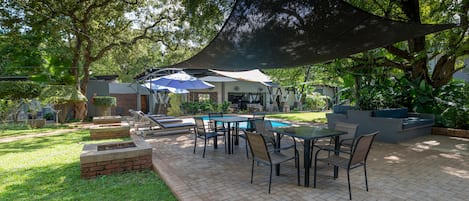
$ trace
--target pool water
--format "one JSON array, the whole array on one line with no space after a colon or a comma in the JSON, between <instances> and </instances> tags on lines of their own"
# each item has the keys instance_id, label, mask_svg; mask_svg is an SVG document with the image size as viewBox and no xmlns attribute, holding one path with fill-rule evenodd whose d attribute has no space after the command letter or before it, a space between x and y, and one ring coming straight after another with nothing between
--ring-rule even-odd
<instances>
[{"instance_id":1,"label":"pool water","mask_svg":"<svg viewBox=\"0 0 469 201\"><path fill-rule=\"evenodd\" d=\"M272 122L272 127L279 127L290 126L291 124L281 122L277 121L273 121L272 119L271 124ZM247 122L241 122L240 124L240 128L247 128ZM208 121L209 119L209 117L207 116L203 116L204 121ZM231 116L223 116L226 117L233 117Z\"/></svg>"}]
</instances>

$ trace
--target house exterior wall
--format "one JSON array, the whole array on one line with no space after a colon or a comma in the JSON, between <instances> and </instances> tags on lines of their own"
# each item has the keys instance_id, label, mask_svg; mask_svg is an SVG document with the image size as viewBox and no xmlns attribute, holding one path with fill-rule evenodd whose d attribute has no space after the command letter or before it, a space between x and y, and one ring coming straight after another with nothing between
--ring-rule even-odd
<instances>
[{"instance_id":1,"label":"house exterior wall","mask_svg":"<svg viewBox=\"0 0 469 201\"><path fill-rule=\"evenodd\" d=\"M97 110L92 101L92 97L95 95L100 96L109 96L109 82L98 80L89 80L88 84L88 88L86 96L88 100L87 103L88 114L86 114L90 117L93 117L97 115Z\"/></svg>"},{"instance_id":2,"label":"house exterior wall","mask_svg":"<svg viewBox=\"0 0 469 201\"><path fill-rule=\"evenodd\" d=\"M117 103L116 107L112 107L111 111L111 115L117 115L126 116L130 115L128 111L130 109L131 109L135 110L137 106L137 98L136 94L110 94L110 96L116 97L116 101Z\"/></svg>"},{"instance_id":3,"label":"house exterior wall","mask_svg":"<svg viewBox=\"0 0 469 201\"><path fill-rule=\"evenodd\" d=\"M270 103L269 98L269 92L268 87L258 82L238 81L233 82L223 82L225 83L217 82L209 82L216 87L210 89L198 90L191 90L188 101L198 101L198 94L210 94L211 100L219 104L225 101L229 101L229 95L234 93L237 94L242 94L246 95L241 99L245 103L249 101L249 94L261 96L260 100L262 100L260 104L266 109L266 106ZM279 101L282 102L286 97L286 101L291 107L296 99L291 91L287 97L288 92L282 86L281 88L282 95L280 95L280 92L277 87L273 89L273 93L279 95Z\"/></svg>"}]
</instances>

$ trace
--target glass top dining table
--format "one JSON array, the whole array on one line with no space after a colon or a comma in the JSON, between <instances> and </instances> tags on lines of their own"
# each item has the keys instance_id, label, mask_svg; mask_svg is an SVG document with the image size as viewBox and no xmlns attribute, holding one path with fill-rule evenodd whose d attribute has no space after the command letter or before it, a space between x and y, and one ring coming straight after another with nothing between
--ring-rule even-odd
<instances>
[{"instance_id":1,"label":"glass top dining table","mask_svg":"<svg viewBox=\"0 0 469 201\"><path fill-rule=\"evenodd\" d=\"M239 125L240 122L247 122L249 118L245 117L214 117L210 119L216 122L220 122L227 123L228 128L229 128L227 132L228 148L228 154L232 154L233 152L233 148L231 136L231 124L233 124L235 129L234 131L236 136L235 143L233 144L237 145L238 143L238 141Z\"/></svg>"},{"instance_id":2,"label":"glass top dining table","mask_svg":"<svg viewBox=\"0 0 469 201\"><path fill-rule=\"evenodd\" d=\"M304 183L305 187L309 187L309 180L311 164L310 156L311 152L311 148L314 144L313 145L315 139L334 137L335 139L335 149L339 149L339 136L345 134L347 132L330 129L312 126L292 126L290 127L281 127L272 129L272 131L277 133L276 137L278 142L280 142L280 136L285 135L304 140L304 162L305 174ZM334 167L334 178L337 178L338 174L338 167ZM277 175L278 176L280 167L276 166Z\"/></svg>"}]
</instances>

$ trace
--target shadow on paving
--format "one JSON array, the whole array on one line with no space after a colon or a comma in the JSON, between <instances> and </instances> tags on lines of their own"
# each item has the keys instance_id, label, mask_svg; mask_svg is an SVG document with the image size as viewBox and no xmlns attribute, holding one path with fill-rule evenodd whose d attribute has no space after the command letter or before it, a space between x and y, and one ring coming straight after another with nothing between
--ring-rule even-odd
<instances>
[{"instance_id":1,"label":"shadow on paving","mask_svg":"<svg viewBox=\"0 0 469 201\"><path fill-rule=\"evenodd\" d=\"M212 142L208 145L206 157L202 159L203 142L198 141L197 153L193 154L194 138L191 134L164 136L145 139L154 146L154 164L180 200L348 200L347 178L345 170L340 170L338 179L334 180L332 176L332 167L325 164L319 164L317 188L296 186L296 175L293 161L282 166L280 176L272 176L272 194L267 194L269 169L265 166L256 166L254 170L254 183L250 183L251 160L245 158L244 143L242 139L240 145L235 147L235 152L232 156L225 154L223 140L219 140L219 148L214 151ZM366 193L363 168L358 168L351 171L352 196L354 200L467 200L469 193L466 188L469 184L469 156L448 152L442 152L430 149L420 150L415 150L415 146L408 146L375 142L368 158L368 174L370 191ZM301 168L301 184L303 185L305 171ZM300 157L303 158L301 144L299 144ZM313 179L311 169L310 183Z\"/></svg>"}]
</instances>

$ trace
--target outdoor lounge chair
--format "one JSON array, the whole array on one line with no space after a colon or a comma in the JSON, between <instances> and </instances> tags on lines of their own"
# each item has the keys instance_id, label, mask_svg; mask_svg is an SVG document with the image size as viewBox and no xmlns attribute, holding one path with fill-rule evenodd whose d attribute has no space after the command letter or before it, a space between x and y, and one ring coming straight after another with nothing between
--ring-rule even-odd
<instances>
[{"instance_id":1,"label":"outdoor lounge chair","mask_svg":"<svg viewBox=\"0 0 469 201\"><path fill-rule=\"evenodd\" d=\"M162 135L170 134L185 133L190 132L195 126L195 124L191 123L161 123L160 120L150 115L145 115L143 118L147 120L150 124L150 127L146 128L148 129L143 131L142 132L145 137L147 134Z\"/></svg>"},{"instance_id":2,"label":"outdoor lounge chair","mask_svg":"<svg viewBox=\"0 0 469 201\"><path fill-rule=\"evenodd\" d=\"M147 128L151 126L149 121L144 117L147 116L141 111L137 111L130 109L129 111L134 120L136 129L138 130L140 128ZM168 116L159 114L157 115L147 115L153 117L154 120L158 120L159 123L166 124L182 123L183 121L180 119L178 119L173 116Z\"/></svg>"},{"instance_id":3,"label":"outdoor lounge chair","mask_svg":"<svg viewBox=\"0 0 469 201\"><path fill-rule=\"evenodd\" d=\"M271 166L270 167L269 188L268 192L270 193L271 189L272 173L273 166L294 159L295 161L295 166L297 170L297 182L300 186L300 182L299 159L298 152L296 149L293 156L289 156L279 152L270 152L268 149L265 138L259 134L250 132L246 132L247 137L251 151L252 157L251 184L253 183L254 163L256 162Z\"/></svg>"},{"instance_id":4,"label":"outdoor lounge chair","mask_svg":"<svg viewBox=\"0 0 469 201\"><path fill-rule=\"evenodd\" d=\"M338 168L343 168L347 170L347 175L349 195L350 200L352 199L350 181L350 170L358 167L363 166L364 168L365 183L366 187L366 191L368 191L368 185L366 167L366 163L368 155L375 137L379 132L377 131L370 134L363 135L358 138L354 144L351 152L341 151L342 150L321 149L315 153L314 176L314 189L316 186L317 165L317 161L321 161L328 164L340 167ZM318 153L323 150L343 154L347 154L351 157L344 157L336 155L330 155L325 158L318 158Z\"/></svg>"}]
</instances>

